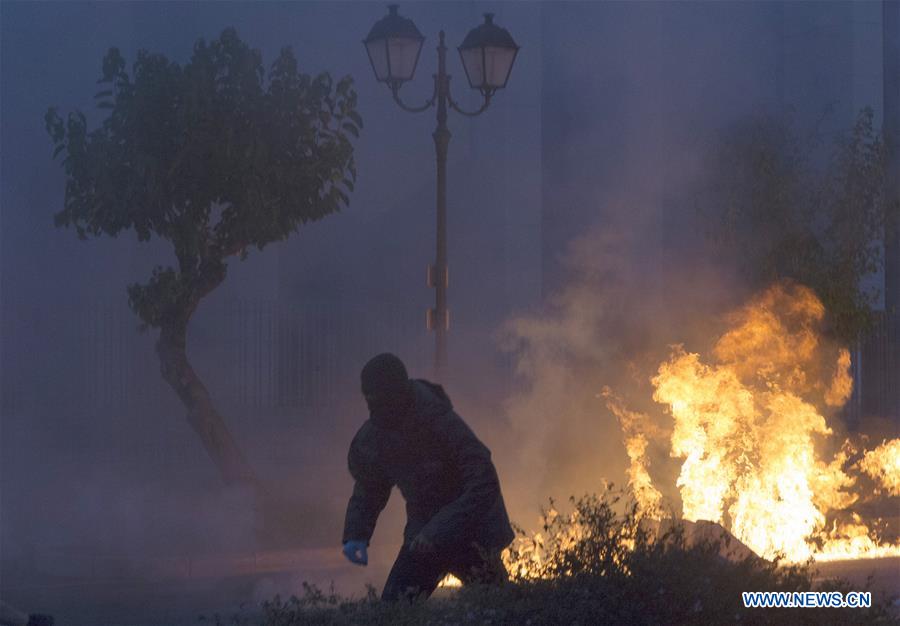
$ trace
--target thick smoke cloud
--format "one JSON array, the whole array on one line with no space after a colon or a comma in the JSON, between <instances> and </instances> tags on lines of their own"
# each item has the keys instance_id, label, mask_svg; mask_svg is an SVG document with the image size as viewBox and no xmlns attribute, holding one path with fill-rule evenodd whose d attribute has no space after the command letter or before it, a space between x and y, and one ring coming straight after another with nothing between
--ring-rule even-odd
<instances>
[{"instance_id":1,"label":"thick smoke cloud","mask_svg":"<svg viewBox=\"0 0 900 626\"><path fill-rule=\"evenodd\" d=\"M549 300L542 312L510 319L499 334L503 346L514 353L521 388L508 399L505 406L516 444L507 452L509 465L516 468L509 481L516 512L531 521L539 501L551 495L557 499L601 491L605 480L623 486L628 463L617 418L608 410L602 393L605 387L627 394L631 407L659 414L659 407L652 407L650 377L673 343L707 344L718 315L742 293L724 269L686 263L660 268L657 259L650 255L641 218L633 211L617 223L605 222L572 243L565 261L572 280ZM664 296L647 288L661 279L667 288ZM657 461L665 470L667 461L663 453Z\"/></svg>"}]
</instances>

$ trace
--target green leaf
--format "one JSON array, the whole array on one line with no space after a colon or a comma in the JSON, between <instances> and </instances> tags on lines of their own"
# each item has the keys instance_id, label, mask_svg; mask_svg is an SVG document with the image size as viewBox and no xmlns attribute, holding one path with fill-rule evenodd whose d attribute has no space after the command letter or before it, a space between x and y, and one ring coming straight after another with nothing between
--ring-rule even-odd
<instances>
[{"instance_id":1,"label":"green leaf","mask_svg":"<svg viewBox=\"0 0 900 626\"><path fill-rule=\"evenodd\" d=\"M105 117L95 129L79 111L62 117L52 108L45 114L45 125L66 177L64 209L53 217L57 227L72 227L80 239L98 235L116 236L124 230L134 230L140 242L156 237L172 242L179 270L156 268L148 283L128 289L136 313L150 326L157 325L190 293L200 267L214 267L216 258L235 248L208 244L209 220L215 220L214 235L216 242L247 242L235 252L245 259L251 244L262 251L269 242L283 240L300 224L316 220L346 204L356 176L351 139L358 137L362 121L355 109L357 97L348 76L335 85L328 73L301 73L290 50L283 51L266 77L260 53L241 40L234 29L227 29L212 42L197 41L189 58L174 62L159 54L141 51L130 67L115 47L103 56L101 84L108 85L94 96Z\"/></svg>"}]
</instances>

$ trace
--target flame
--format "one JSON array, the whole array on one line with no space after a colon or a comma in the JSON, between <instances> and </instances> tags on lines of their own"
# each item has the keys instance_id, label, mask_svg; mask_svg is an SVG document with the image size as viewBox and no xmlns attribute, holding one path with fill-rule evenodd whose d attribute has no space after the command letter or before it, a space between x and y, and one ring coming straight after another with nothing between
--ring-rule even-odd
<instances>
[{"instance_id":1,"label":"flame","mask_svg":"<svg viewBox=\"0 0 900 626\"><path fill-rule=\"evenodd\" d=\"M459 588L463 586L463 584L461 580L452 574L448 573L444 577L439 583L438 586L440 588Z\"/></svg>"},{"instance_id":2,"label":"flame","mask_svg":"<svg viewBox=\"0 0 900 626\"><path fill-rule=\"evenodd\" d=\"M900 438L885 442L873 450L865 452L863 459L859 463L860 469L877 481L890 496L900 496Z\"/></svg>"},{"instance_id":3,"label":"flame","mask_svg":"<svg viewBox=\"0 0 900 626\"><path fill-rule=\"evenodd\" d=\"M852 391L853 381L850 371L851 360L849 350L842 349L839 355L836 370L830 387L826 393L824 398L827 405L831 407L842 407L850 397Z\"/></svg>"},{"instance_id":4,"label":"flame","mask_svg":"<svg viewBox=\"0 0 900 626\"><path fill-rule=\"evenodd\" d=\"M852 514L852 522L838 523L835 514L847 514L859 496L852 491L857 481L844 471L849 455L842 449L826 462L823 452L833 434L824 414L845 404L852 391L849 350L839 349L835 355L822 340L819 330L826 309L810 289L796 284L776 284L728 317L729 328L716 342L708 359L677 345L652 379L655 401L667 406L673 422L670 438L671 456L683 460L676 485L680 491L685 519L719 522L758 554L769 559L781 554L793 562L874 556L900 555L900 543L883 543L858 515ZM607 405L619 419L631 464L627 475L640 507L650 510L657 509L661 497L650 477L646 455L647 437L660 435L646 429L646 417L629 411L606 389ZM878 481L891 495L900 495L900 439L894 439L863 455L858 467Z\"/></svg>"},{"instance_id":5,"label":"flame","mask_svg":"<svg viewBox=\"0 0 900 626\"><path fill-rule=\"evenodd\" d=\"M542 567L552 555L547 555L547 545L551 544L560 552L572 549L585 537L585 529L576 509L568 515L561 518L558 510L552 506L543 511L543 528L549 535L545 537L544 533L537 531L525 536L517 537L512 546L505 548L501 554L502 562L510 575L519 579L532 579L539 578ZM558 526L553 526L558 517L565 522Z\"/></svg>"},{"instance_id":6,"label":"flame","mask_svg":"<svg viewBox=\"0 0 900 626\"><path fill-rule=\"evenodd\" d=\"M648 516L656 518L662 502L662 495L652 483L652 479L648 470L649 462L646 451L649 442L647 437L660 436L660 430L652 424L646 415L628 410L623 403L609 388L604 387L602 394L606 399L608 407L617 418L622 429L626 451L631 462L627 471L629 483L641 508Z\"/></svg>"}]
</instances>

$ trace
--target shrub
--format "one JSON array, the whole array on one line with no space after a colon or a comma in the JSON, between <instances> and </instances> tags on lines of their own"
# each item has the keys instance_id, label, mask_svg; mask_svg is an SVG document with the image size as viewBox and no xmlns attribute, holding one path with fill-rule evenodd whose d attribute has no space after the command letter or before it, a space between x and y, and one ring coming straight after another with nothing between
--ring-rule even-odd
<instances>
[{"instance_id":1,"label":"shrub","mask_svg":"<svg viewBox=\"0 0 900 626\"><path fill-rule=\"evenodd\" d=\"M277 597L263 605L261 614L241 623L236 615L232 624L264 624L268 626L297 626L301 624L533 624L705 624L732 623L773 624L859 624L900 623L891 613L886 599L869 609L743 609L741 591L770 591L803 592L815 589L810 564L796 565L749 556L736 560L723 557L732 538L727 535L692 540L681 523L658 524L641 516L634 504L609 491L603 495L571 500L571 513L561 514L552 503L543 513L543 529L530 535L518 528L518 537L505 557L512 574L509 584L500 587L468 586L448 598L436 598L411 605L386 605L379 602L371 586L363 599L349 600L304 583L303 594L284 600ZM851 589L846 582L828 581L814 590L844 592Z\"/></svg>"}]
</instances>

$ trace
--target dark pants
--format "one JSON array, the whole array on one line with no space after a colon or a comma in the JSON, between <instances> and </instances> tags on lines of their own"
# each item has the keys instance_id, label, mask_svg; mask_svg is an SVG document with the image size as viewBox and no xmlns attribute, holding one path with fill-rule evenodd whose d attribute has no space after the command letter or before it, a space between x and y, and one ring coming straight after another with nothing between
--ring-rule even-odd
<instances>
[{"instance_id":1,"label":"dark pants","mask_svg":"<svg viewBox=\"0 0 900 626\"><path fill-rule=\"evenodd\" d=\"M383 601L394 602L403 599L411 601L430 596L444 576L450 572L465 584L479 583L484 584L501 584L509 579L500 556L500 551L486 552L474 545L462 549L438 551L426 554L411 552L405 544L401 549L390 572L381 596Z\"/></svg>"}]
</instances>

